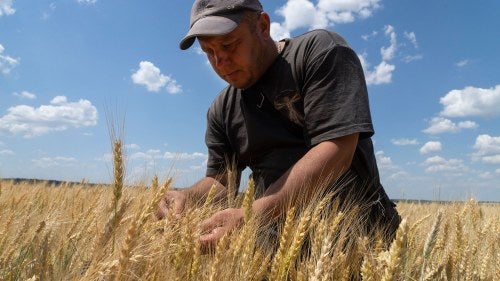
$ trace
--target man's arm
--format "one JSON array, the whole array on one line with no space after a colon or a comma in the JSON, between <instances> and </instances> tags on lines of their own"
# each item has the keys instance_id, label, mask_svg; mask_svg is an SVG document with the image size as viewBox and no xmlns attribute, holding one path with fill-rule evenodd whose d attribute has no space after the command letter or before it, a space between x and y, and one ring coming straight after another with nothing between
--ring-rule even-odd
<instances>
[{"instance_id":1,"label":"man's arm","mask_svg":"<svg viewBox=\"0 0 500 281\"><path fill-rule=\"evenodd\" d=\"M263 197L256 200L253 205L253 209L256 214L272 218L280 215L281 211L291 204L299 208L308 203L315 194L321 194L324 189L329 187L329 184L336 180L349 169L358 141L359 134L353 134L332 140L322 142L312 148L283 175L266 190ZM325 182L326 178L330 182Z\"/></svg>"},{"instance_id":2,"label":"man's arm","mask_svg":"<svg viewBox=\"0 0 500 281\"><path fill-rule=\"evenodd\" d=\"M264 196L254 201L253 206L253 210L256 215L268 219L279 217L284 209L290 204L300 207L309 202L312 196L322 191L321 188L327 188L328 186L324 181L327 177L331 183L348 170L351 165L352 160L358 141L359 134L354 134L327 141L322 142L312 148L284 174L266 190ZM226 233L241 223L244 212L242 209L227 209L217 213L209 219L204 221L201 226L202 230L205 234L199 239L203 247L207 247L214 243Z\"/></svg>"},{"instance_id":3,"label":"man's arm","mask_svg":"<svg viewBox=\"0 0 500 281\"><path fill-rule=\"evenodd\" d=\"M202 179L190 187L185 189L168 191L161 200L158 207L157 214L157 219L163 219L166 215L168 211L168 206L171 206L174 213L179 214L183 212L186 202L189 200L196 202L204 201L210 190L213 186L215 189L215 193L214 202L227 197L227 188L223 185L225 182L224 177L220 176L221 180L218 180L212 177L206 177L202 178Z\"/></svg>"}]
</instances>

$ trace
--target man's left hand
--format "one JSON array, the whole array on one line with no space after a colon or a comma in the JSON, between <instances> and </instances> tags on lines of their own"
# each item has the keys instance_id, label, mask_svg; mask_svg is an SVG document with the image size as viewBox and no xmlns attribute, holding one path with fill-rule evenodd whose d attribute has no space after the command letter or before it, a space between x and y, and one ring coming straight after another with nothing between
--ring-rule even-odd
<instances>
[{"instance_id":1,"label":"man's left hand","mask_svg":"<svg viewBox=\"0 0 500 281\"><path fill-rule=\"evenodd\" d=\"M225 234L230 232L243 223L244 217L244 209L229 208L218 212L213 215L209 218L203 221L200 226L201 230L200 245L203 253L205 253L215 248L218 240L222 238Z\"/></svg>"}]
</instances>

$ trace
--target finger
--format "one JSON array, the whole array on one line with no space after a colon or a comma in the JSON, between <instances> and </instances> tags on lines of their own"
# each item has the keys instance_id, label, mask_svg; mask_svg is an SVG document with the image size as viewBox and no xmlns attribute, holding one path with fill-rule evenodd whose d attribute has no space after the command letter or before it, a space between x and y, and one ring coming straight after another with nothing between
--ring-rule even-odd
<instances>
[{"instance_id":1,"label":"finger","mask_svg":"<svg viewBox=\"0 0 500 281\"><path fill-rule=\"evenodd\" d=\"M162 219L166 216L167 210L167 205L165 201L165 199L162 199L159 204L156 214L157 219L161 220Z\"/></svg>"},{"instance_id":2,"label":"finger","mask_svg":"<svg viewBox=\"0 0 500 281\"><path fill-rule=\"evenodd\" d=\"M213 250L214 250L218 240L222 238L227 231L227 229L222 227L218 227L213 229L210 233L203 235L201 235L199 240L200 244L200 248L202 253L207 253Z\"/></svg>"},{"instance_id":3,"label":"finger","mask_svg":"<svg viewBox=\"0 0 500 281\"><path fill-rule=\"evenodd\" d=\"M220 214L214 214L214 215L200 223L200 226L199 226L201 233L204 233L211 232L216 228L221 226L222 224L222 220L219 215Z\"/></svg>"},{"instance_id":4,"label":"finger","mask_svg":"<svg viewBox=\"0 0 500 281\"><path fill-rule=\"evenodd\" d=\"M181 214L183 212L184 208L184 204L179 201L181 200L174 200L176 199L172 200L173 202L173 212L176 214Z\"/></svg>"}]
</instances>

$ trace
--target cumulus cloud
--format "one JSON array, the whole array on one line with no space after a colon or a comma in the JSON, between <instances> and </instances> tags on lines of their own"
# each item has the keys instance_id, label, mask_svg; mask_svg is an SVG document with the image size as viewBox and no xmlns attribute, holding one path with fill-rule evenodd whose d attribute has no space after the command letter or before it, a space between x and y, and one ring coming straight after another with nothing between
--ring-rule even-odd
<instances>
[{"instance_id":1,"label":"cumulus cloud","mask_svg":"<svg viewBox=\"0 0 500 281\"><path fill-rule=\"evenodd\" d=\"M424 170L429 173L442 172L459 172L459 173L467 171L467 167L464 165L463 160L457 159L450 159L448 160L440 156L435 156L428 158L424 161L423 165L428 167Z\"/></svg>"},{"instance_id":2,"label":"cumulus cloud","mask_svg":"<svg viewBox=\"0 0 500 281\"><path fill-rule=\"evenodd\" d=\"M430 141L426 143L425 143L419 150L421 154L427 154L433 152L441 151L442 150L442 146L441 142L437 141Z\"/></svg>"},{"instance_id":3,"label":"cumulus cloud","mask_svg":"<svg viewBox=\"0 0 500 281\"><path fill-rule=\"evenodd\" d=\"M392 79L392 74L396 68L395 65L390 64L384 61L383 61L378 65L377 65L373 71L369 71L365 70L366 79L366 83L369 85L377 85L382 84L391 83Z\"/></svg>"},{"instance_id":4,"label":"cumulus cloud","mask_svg":"<svg viewBox=\"0 0 500 281\"><path fill-rule=\"evenodd\" d=\"M11 15L15 13L15 8L14 10L12 0L0 0L0 17L6 15Z\"/></svg>"},{"instance_id":5,"label":"cumulus cloud","mask_svg":"<svg viewBox=\"0 0 500 281\"><path fill-rule=\"evenodd\" d=\"M393 164L392 159L388 156L385 155L384 151L377 151L375 154L378 167L382 170L387 170L394 169L395 167Z\"/></svg>"},{"instance_id":6,"label":"cumulus cloud","mask_svg":"<svg viewBox=\"0 0 500 281\"><path fill-rule=\"evenodd\" d=\"M55 131L62 131L71 128L76 128L94 126L97 124L98 115L96 107L88 100L81 99L77 102L68 102L66 96L56 96L50 103L50 105L43 105L37 108L25 105L20 105L8 108L6 115L0 117L0 131L6 132L15 135L21 135L28 138L42 135Z\"/></svg>"},{"instance_id":7,"label":"cumulus cloud","mask_svg":"<svg viewBox=\"0 0 500 281\"><path fill-rule=\"evenodd\" d=\"M397 49L397 36L394 30L394 26L388 25L384 27L384 31L385 35L389 37L390 41L390 45L387 47L382 47L380 53L381 51L382 58L384 61L388 61L393 59L396 53Z\"/></svg>"},{"instance_id":8,"label":"cumulus cloud","mask_svg":"<svg viewBox=\"0 0 500 281\"><path fill-rule=\"evenodd\" d=\"M98 1L96 0L77 0L78 3L89 4L94 4Z\"/></svg>"},{"instance_id":9,"label":"cumulus cloud","mask_svg":"<svg viewBox=\"0 0 500 281\"><path fill-rule=\"evenodd\" d=\"M324 12L317 8L314 4L307 0L289 0L285 5L279 8L276 12L279 15L284 17L284 22L282 23L282 27L289 31L301 28L323 28L328 25L328 21Z\"/></svg>"},{"instance_id":10,"label":"cumulus cloud","mask_svg":"<svg viewBox=\"0 0 500 281\"><path fill-rule=\"evenodd\" d=\"M464 121L457 123L445 118L441 117L435 117L430 120L430 126L422 131L432 135L444 133L457 133L464 129L473 129L478 127L477 123L470 121Z\"/></svg>"},{"instance_id":11,"label":"cumulus cloud","mask_svg":"<svg viewBox=\"0 0 500 281\"><path fill-rule=\"evenodd\" d=\"M333 23L346 23L354 21L357 17L362 19L370 17L376 9L380 8L379 0L354 0L350 1L340 0L319 0L317 7L318 7L321 12L325 13L328 19Z\"/></svg>"},{"instance_id":12,"label":"cumulus cloud","mask_svg":"<svg viewBox=\"0 0 500 281\"><path fill-rule=\"evenodd\" d=\"M12 94L15 96L22 99L27 99L32 100L36 99L36 95L27 91L23 91L19 93L15 92Z\"/></svg>"},{"instance_id":13,"label":"cumulus cloud","mask_svg":"<svg viewBox=\"0 0 500 281\"><path fill-rule=\"evenodd\" d=\"M418 48L418 42L417 44L416 34L413 32L408 32L406 31L403 33L405 38L410 41L415 48Z\"/></svg>"},{"instance_id":14,"label":"cumulus cloud","mask_svg":"<svg viewBox=\"0 0 500 281\"><path fill-rule=\"evenodd\" d=\"M150 149L144 152L136 152L130 155L130 160L144 160L149 161L161 159L168 160L186 160L205 159L209 157L207 155L199 152L190 153L184 152L161 152L161 150L155 149Z\"/></svg>"},{"instance_id":15,"label":"cumulus cloud","mask_svg":"<svg viewBox=\"0 0 500 281\"><path fill-rule=\"evenodd\" d=\"M163 157L166 159L185 160L190 160L203 158L207 158L208 156L205 154L199 152L189 153L183 152L179 153L169 152L165 152Z\"/></svg>"},{"instance_id":16,"label":"cumulus cloud","mask_svg":"<svg viewBox=\"0 0 500 281\"><path fill-rule=\"evenodd\" d=\"M460 61L456 63L455 62L455 66L460 67L458 68L462 68L468 65L469 65L470 61L466 59Z\"/></svg>"},{"instance_id":17,"label":"cumulus cloud","mask_svg":"<svg viewBox=\"0 0 500 281\"><path fill-rule=\"evenodd\" d=\"M0 43L0 73L4 74L5 75L9 74L12 69L18 65L19 65L19 59L16 59L8 55L4 55L1 53L3 53L5 49Z\"/></svg>"},{"instance_id":18,"label":"cumulus cloud","mask_svg":"<svg viewBox=\"0 0 500 281\"><path fill-rule=\"evenodd\" d=\"M443 106L443 110L441 111L440 115L448 117L468 117L472 116L483 117L489 117L500 116L500 85L495 85L497 86L488 89L469 87L459 90L452 90L439 100Z\"/></svg>"},{"instance_id":19,"label":"cumulus cloud","mask_svg":"<svg viewBox=\"0 0 500 281\"><path fill-rule=\"evenodd\" d=\"M306 0L288 0L285 5L277 9L276 13L284 18L283 23L271 23L271 33L274 39L278 40L289 36L292 31L301 28L311 29L318 28L325 28L334 24L341 23L347 23L355 21L358 18L366 18L372 15L374 11L380 7L379 0L356 0L352 1L338 0L319 0L316 5L312 1Z\"/></svg>"},{"instance_id":20,"label":"cumulus cloud","mask_svg":"<svg viewBox=\"0 0 500 281\"><path fill-rule=\"evenodd\" d=\"M419 60L423 58L423 55L421 54L418 54L414 55L407 55L402 58L403 61L407 63L417 60Z\"/></svg>"},{"instance_id":21,"label":"cumulus cloud","mask_svg":"<svg viewBox=\"0 0 500 281\"><path fill-rule=\"evenodd\" d=\"M376 36L378 33L378 32L374 30L375 31L373 31L369 34L365 34L361 36L362 39L366 41L367 41L371 38Z\"/></svg>"},{"instance_id":22,"label":"cumulus cloud","mask_svg":"<svg viewBox=\"0 0 500 281\"><path fill-rule=\"evenodd\" d=\"M271 29L270 31L271 37L275 39L275 40L279 40L285 38L290 38L291 36L290 31L280 23L272 22L271 25Z\"/></svg>"},{"instance_id":23,"label":"cumulus cloud","mask_svg":"<svg viewBox=\"0 0 500 281\"><path fill-rule=\"evenodd\" d=\"M377 85L391 83L392 81L392 75L396 68L394 64L388 62L393 59L396 54L398 46L397 41L397 36L393 26L388 25L384 27L384 33L389 39L389 46L380 48L380 53L383 60L376 66L370 70L370 65L368 62L366 53L359 56L363 69L364 69L366 82L369 85Z\"/></svg>"},{"instance_id":24,"label":"cumulus cloud","mask_svg":"<svg viewBox=\"0 0 500 281\"><path fill-rule=\"evenodd\" d=\"M8 156L11 155L15 155L15 153L11 150L7 149L3 149L1 150L0 151L0 155Z\"/></svg>"},{"instance_id":25,"label":"cumulus cloud","mask_svg":"<svg viewBox=\"0 0 500 281\"><path fill-rule=\"evenodd\" d=\"M478 151L472 154L472 159L476 161L481 161L485 163L492 164L500 164L500 136L495 137L485 134L477 136L474 146L472 147Z\"/></svg>"},{"instance_id":26,"label":"cumulus cloud","mask_svg":"<svg viewBox=\"0 0 500 281\"><path fill-rule=\"evenodd\" d=\"M404 138L400 139L391 139L391 143L394 143L392 144L400 146L413 145L417 145L420 143L416 140L418 139L409 139Z\"/></svg>"},{"instance_id":27,"label":"cumulus cloud","mask_svg":"<svg viewBox=\"0 0 500 281\"><path fill-rule=\"evenodd\" d=\"M139 65L139 69L134 73L133 73L131 77L134 83L146 86L147 90L153 92L157 92L165 87L168 93L172 94L176 94L182 92L182 87L177 84L176 80L172 79L170 76L162 74L159 68L152 63L148 61L141 61Z\"/></svg>"},{"instance_id":28,"label":"cumulus cloud","mask_svg":"<svg viewBox=\"0 0 500 281\"><path fill-rule=\"evenodd\" d=\"M148 160L150 161L156 159L161 159L162 157L161 151L159 150L151 149L144 152L137 152L133 153L130 157L130 159L135 160Z\"/></svg>"},{"instance_id":29,"label":"cumulus cloud","mask_svg":"<svg viewBox=\"0 0 500 281\"><path fill-rule=\"evenodd\" d=\"M71 157L55 156L57 157L44 157L37 159L33 159L32 161L36 166L45 168L49 167L62 166L69 166L77 164L77 160L75 158Z\"/></svg>"}]
</instances>

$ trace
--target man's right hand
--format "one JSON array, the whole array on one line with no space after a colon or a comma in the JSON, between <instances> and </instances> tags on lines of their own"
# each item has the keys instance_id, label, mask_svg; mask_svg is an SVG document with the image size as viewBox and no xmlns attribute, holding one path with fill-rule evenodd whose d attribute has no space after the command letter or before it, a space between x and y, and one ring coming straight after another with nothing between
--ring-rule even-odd
<instances>
[{"instance_id":1,"label":"man's right hand","mask_svg":"<svg viewBox=\"0 0 500 281\"><path fill-rule=\"evenodd\" d=\"M164 219L167 214L170 209L175 216L181 214L184 209L187 199L187 192L183 191L176 190L172 190L165 193L165 194L159 203L158 209L156 215L158 219Z\"/></svg>"}]
</instances>

